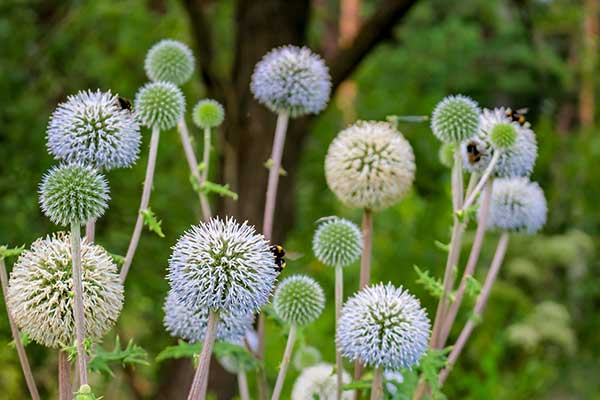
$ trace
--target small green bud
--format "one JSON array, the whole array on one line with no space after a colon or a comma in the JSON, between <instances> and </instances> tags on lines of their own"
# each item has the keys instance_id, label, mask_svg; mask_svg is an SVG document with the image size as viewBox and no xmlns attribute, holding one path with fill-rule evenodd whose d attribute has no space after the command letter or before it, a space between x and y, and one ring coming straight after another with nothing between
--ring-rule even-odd
<instances>
[{"instance_id":1,"label":"small green bud","mask_svg":"<svg viewBox=\"0 0 600 400\"><path fill-rule=\"evenodd\" d=\"M517 132L515 128L512 124L508 123L501 123L494 125L489 135L492 146L497 149L503 150L507 149L511 147L515 144L517 137Z\"/></svg>"},{"instance_id":2,"label":"small green bud","mask_svg":"<svg viewBox=\"0 0 600 400\"><path fill-rule=\"evenodd\" d=\"M441 164L448 168L452 168L454 161L454 154L457 147L455 143L443 143L439 150L438 156Z\"/></svg>"},{"instance_id":3,"label":"small green bud","mask_svg":"<svg viewBox=\"0 0 600 400\"><path fill-rule=\"evenodd\" d=\"M210 128L217 127L222 124L225 114L223 106L215 100L209 99L205 99L199 101L194 108L192 115L193 121L199 128Z\"/></svg>"}]
</instances>

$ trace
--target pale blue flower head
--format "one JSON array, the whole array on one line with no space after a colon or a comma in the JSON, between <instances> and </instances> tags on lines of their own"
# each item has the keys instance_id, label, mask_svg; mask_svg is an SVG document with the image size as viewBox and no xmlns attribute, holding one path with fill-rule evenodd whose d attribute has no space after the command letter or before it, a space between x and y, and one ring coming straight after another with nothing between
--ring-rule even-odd
<instances>
[{"instance_id":1,"label":"pale blue flower head","mask_svg":"<svg viewBox=\"0 0 600 400\"><path fill-rule=\"evenodd\" d=\"M181 85L190 79L194 70L194 57L189 47L179 41L168 39L164 39L155 44L148 52L146 56L144 65L148 78L153 81L161 81L170 82L176 85Z\"/></svg>"},{"instance_id":2,"label":"pale blue flower head","mask_svg":"<svg viewBox=\"0 0 600 400\"><path fill-rule=\"evenodd\" d=\"M480 110L478 104L470 98L462 95L452 95L443 99L435 108L432 115L431 124L431 128L435 136L440 140L446 143L459 143L476 135L479 127L479 118Z\"/></svg>"},{"instance_id":3,"label":"pale blue flower head","mask_svg":"<svg viewBox=\"0 0 600 400\"><path fill-rule=\"evenodd\" d=\"M380 283L374 286L364 288L348 300L343 307L336 334L337 347L342 355L352 360L357 360L366 365L374 367L382 367L386 369L394 369L407 368L417 364L427 349L430 329L430 322L425 311L421 306L418 300L409 293L401 288L396 288L390 282L386 285Z\"/></svg>"},{"instance_id":4,"label":"pale blue flower head","mask_svg":"<svg viewBox=\"0 0 600 400\"><path fill-rule=\"evenodd\" d=\"M284 46L272 50L263 57L256 66L251 80L251 89L256 99L275 113L288 112L292 118L308 114L317 114L325 108L329 100L331 92L331 80L328 69L322 58L304 47Z\"/></svg>"},{"instance_id":5,"label":"pale blue flower head","mask_svg":"<svg viewBox=\"0 0 600 400\"><path fill-rule=\"evenodd\" d=\"M183 94L177 86L169 82L150 82L139 89L134 102L136 114L143 125L150 128L156 128L163 130L173 128L178 122L183 115L185 110L185 99Z\"/></svg>"},{"instance_id":6,"label":"pale blue flower head","mask_svg":"<svg viewBox=\"0 0 600 400\"><path fill-rule=\"evenodd\" d=\"M118 96L112 95L110 91L106 92L87 90L68 97L66 102L60 104L52 115L47 128L47 146L49 151L56 159L68 162L79 162L91 165L99 169L108 170L115 168L130 167L137 160L140 148L140 133L138 123L133 113L129 109L121 107Z\"/></svg>"},{"instance_id":7,"label":"pale blue flower head","mask_svg":"<svg viewBox=\"0 0 600 400\"><path fill-rule=\"evenodd\" d=\"M194 309L180 303L175 292L170 291L166 299L164 307L165 316L164 319L164 324L167 330L171 335L182 338L191 343L202 342L204 338L208 322L209 312L207 308ZM234 343L239 343L245 335L247 331L251 330L254 320L254 315L246 313L241 314L237 313L224 312L219 314L219 322L217 326L217 339Z\"/></svg>"},{"instance_id":8,"label":"pale blue flower head","mask_svg":"<svg viewBox=\"0 0 600 400\"><path fill-rule=\"evenodd\" d=\"M283 320L289 323L302 326L307 324L317 319L324 309L325 301L325 297L322 287L313 279L304 275L295 275L284 279L278 286L273 297L273 303L276 314Z\"/></svg>"},{"instance_id":9,"label":"pale blue flower head","mask_svg":"<svg viewBox=\"0 0 600 400\"><path fill-rule=\"evenodd\" d=\"M328 217L320 224L315 233L313 239L313 251L318 260L326 265L334 267L346 267L358 260L362 252L363 245L362 234L359 228L352 222L343 218L333 217Z\"/></svg>"},{"instance_id":10,"label":"pale blue flower head","mask_svg":"<svg viewBox=\"0 0 600 400\"><path fill-rule=\"evenodd\" d=\"M207 309L216 311L236 313L251 313L257 311L269 298L278 274L269 242L251 226L246 223L240 224L233 218L221 219L215 218L207 222L194 226L180 237L173 249L169 262L168 279L181 304L192 309Z\"/></svg>"},{"instance_id":11,"label":"pale blue flower head","mask_svg":"<svg viewBox=\"0 0 600 400\"><path fill-rule=\"evenodd\" d=\"M490 207L490 211L487 224L488 229L522 232L533 234L540 230L546 222L547 214L547 204L543 191L538 184L534 182L530 182L528 178L522 177L515 177L513 178L504 178L494 180Z\"/></svg>"}]
</instances>

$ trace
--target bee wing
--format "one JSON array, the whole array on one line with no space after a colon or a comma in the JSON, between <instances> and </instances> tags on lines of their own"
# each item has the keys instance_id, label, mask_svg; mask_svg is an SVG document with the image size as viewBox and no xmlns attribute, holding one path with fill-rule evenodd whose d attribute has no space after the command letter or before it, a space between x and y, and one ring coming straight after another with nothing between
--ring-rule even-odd
<instances>
[{"instance_id":1,"label":"bee wing","mask_svg":"<svg viewBox=\"0 0 600 400\"><path fill-rule=\"evenodd\" d=\"M516 112L523 115L527 113L528 113L529 109L530 108L524 107L526 108L521 108L516 110Z\"/></svg>"},{"instance_id":2,"label":"bee wing","mask_svg":"<svg viewBox=\"0 0 600 400\"><path fill-rule=\"evenodd\" d=\"M289 251L291 252L287 252L285 258L291 261L294 261L304 257L304 254L299 252Z\"/></svg>"}]
</instances>

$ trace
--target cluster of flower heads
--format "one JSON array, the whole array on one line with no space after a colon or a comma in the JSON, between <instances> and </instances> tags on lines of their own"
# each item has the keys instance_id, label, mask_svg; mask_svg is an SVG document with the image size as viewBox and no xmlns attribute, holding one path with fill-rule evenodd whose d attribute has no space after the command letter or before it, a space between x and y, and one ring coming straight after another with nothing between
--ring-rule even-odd
<instances>
[{"instance_id":1,"label":"cluster of flower heads","mask_svg":"<svg viewBox=\"0 0 600 400\"><path fill-rule=\"evenodd\" d=\"M363 244L362 234L359 228L352 222L342 218L334 217L330 217L320 224L315 233L313 239L313 251L318 260L326 265L334 267L346 267L358 260L362 252Z\"/></svg>"},{"instance_id":2,"label":"cluster of flower heads","mask_svg":"<svg viewBox=\"0 0 600 400\"><path fill-rule=\"evenodd\" d=\"M73 96L69 96L66 102L60 104L54 112L50 120L47 131L47 146L50 153L58 159L68 162L80 162L94 166L99 169L109 170L115 168L129 167L134 164L138 157L140 146L140 135L139 126L133 112L121 106L118 96L98 90L94 91L82 91Z\"/></svg>"},{"instance_id":3,"label":"cluster of flower heads","mask_svg":"<svg viewBox=\"0 0 600 400\"><path fill-rule=\"evenodd\" d=\"M276 314L283 320L288 323L301 326L305 325L317 319L324 309L325 301L325 296L323 291L319 284L313 279L304 275L294 275L283 280L278 286L273 298L273 303Z\"/></svg>"},{"instance_id":4,"label":"cluster of flower heads","mask_svg":"<svg viewBox=\"0 0 600 400\"><path fill-rule=\"evenodd\" d=\"M18 327L25 332L35 341L43 345L55 348L73 343L75 328L73 312L73 290L71 244L69 235L60 233L48 237L39 239L32 244L31 249L24 251L15 264L10 276L7 305ZM115 324L123 304L123 287L119 279L116 266L108 252L98 245L89 244L84 241L81 247L81 256L83 276L83 301L86 324L86 337L96 342Z\"/></svg>"},{"instance_id":5,"label":"cluster of flower heads","mask_svg":"<svg viewBox=\"0 0 600 400\"><path fill-rule=\"evenodd\" d=\"M285 46L274 49L264 56L262 60L256 65L251 82L251 89L256 99L275 113L287 113L292 117L318 113L324 109L329 100L331 92L331 85L329 71L322 58L307 49L293 46Z\"/></svg>"},{"instance_id":6,"label":"cluster of flower heads","mask_svg":"<svg viewBox=\"0 0 600 400\"><path fill-rule=\"evenodd\" d=\"M337 393L337 385L336 376L332 365L323 363L322 363L303 369L301 373L295 382L291 394L291 400L312 400L316 398L323 400L335 400ZM353 390L342 391L342 400L349 400L353 399ZM351 379L348 373L344 371L342 380L344 384L350 383Z\"/></svg>"},{"instance_id":7,"label":"cluster of flower heads","mask_svg":"<svg viewBox=\"0 0 600 400\"><path fill-rule=\"evenodd\" d=\"M170 291L166 299L164 307L165 316L164 319L164 324L168 332L174 336L182 338L192 343L201 342L203 341L208 321L209 313L208 309L204 308L194 309L179 303L177 297L174 292ZM217 339L230 342L236 343L240 342L247 332L252 329L252 325L254 321L254 315L250 313L239 314L228 312L224 312L219 315L219 322L217 328Z\"/></svg>"},{"instance_id":8,"label":"cluster of flower heads","mask_svg":"<svg viewBox=\"0 0 600 400\"><path fill-rule=\"evenodd\" d=\"M189 47L178 41L166 39L158 42L147 53L144 65L147 75L151 81L157 81L170 82L176 85L180 85L189 80L193 73L195 63L193 54Z\"/></svg>"},{"instance_id":9,"label":"cluster of flower heads","mask_svg":"<svg viewBox=\"0 0 600 400\"><path fill-rule=\"evenodd\" d=\"M185 99L183 94L179 88L174 84L169 82L158 81L149 83L140 88L136 95L134 103L136 114L142 124L147 127L163 130L173 128L178 122L185 111Z\"/></svg>"},{"instance_id":10,"label":"cluster of flower heads","mask_svg":"<svg viewBox=\"0 0 600 400\"><path fill-rule=\"evenodd\" d=\"M384 122L360 121L340 132L329 147L325 162L325 174L328 186L345 205L352 207L379 210L389 207L400 200L408 191L413 183L415 172L415 164L413 151L411 145L391 124Z\"/></svg>"},{"instance_id":11,"label":"cluster of flower heads","mask_svg":"<svg viewBox=\"0 0 600 400\"><path fill-rule=\"evenodd\" d=\"M409 293L401 288L397 288L390 284L378 284L361 290L347 301L343 307L336 334L337 347L341 354L352 360L357 360L366 365L376 367L395 370L410 367L418 362L428 347L430 322L425 311L421 306L418 300Z\"/></svg>"},{"instance_id":12,"label":"cluster of flower heads","mask_svg":"<svg viewBox=\"0 0 600 400\"><path fill-rule=\"evenodd\" d=\"M224 220L217 218L194 226L178 239L169 261L168 281L180 304L195 310L204 309L235 313L252 313L259 309L268 299L272 291L275 280L278 274L273 255L270 249L270 243L251 226L246 223L240 224L231 217Z\"/></svg>"}]
</instances>

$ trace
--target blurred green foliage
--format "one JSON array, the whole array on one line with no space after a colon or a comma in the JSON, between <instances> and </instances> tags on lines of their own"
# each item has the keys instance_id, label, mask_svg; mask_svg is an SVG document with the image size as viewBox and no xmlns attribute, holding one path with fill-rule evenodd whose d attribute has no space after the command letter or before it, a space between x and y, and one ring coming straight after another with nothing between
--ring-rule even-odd
<instances>
[{"instance_id":1,"label":"blurred green foliage","mask_svg":"<svg viewBox=\"0 0 600 400\"><path fill-rule=\"evenodd\" d=\"M421 0L398 28L393 42L381 45L368 57L354 76L357 87L356 114L360 119L384 119L389 115L428 115L443 95L462 92L478 100L482 106L508 105L531 108L528 116L538 137L540 155L533 177L546 191L550 212L545 234L534 238L513 236L505 266L482 321L443 390L451 399L599 398L600 331L600 266L595 256L600 249L599 181L600 137L597 131L583 131L564 116L577 102L581 12L578 0L467 0L461 1ZM41 215L37 201L37 186L44 171L54 163L45 151L45 126L54 107L68 95L85 88L109 89L130 98L146 80L143 70L143 55L152 44L165 36L190 43L188 19L178 1L69 1L56 4L7 0L0 4L0 245L29 245L34 239L58 229ZM416 187L403 202L376 215L372 278L406 286L434 313L435 301L416 280L415 264L439 278L446 255L434 245L434 241L448 242L450 221L449 172L438 160L439 145L425 123L400 122L400 128L414 147L417 163ZM151 209L160 217L164 239L145 231L126 288L126 304L117 328L104 342L109 348L117 333L125 342L132 338L149 353L150 361L167 346L177 343L162 328L162 306L168 285L164 278L170 247L185 228L199 219L199 210L175 131L162 135ZM326 188L322 163L330 141L348 122L334 100L326 112L318 119L305 146L299 176L296 226L286 242L287 250L304 256L289 262L285 275L302 271L318 279L325 289L329 300L323 316L300 335L300 343L319 348L324 360L334 361L333 270L318 263L311 254L311 240L317 218L335 214L360 222L360 213L342 207ZM97 224L97 241L114 254L124 254L135 221L146 159L145 150L134 169L109 172L112 199L108 213ZM20 399L26 396L16 355L11 347L0 345L0 385L3 399ZM55 354L32 343L27 348L45 399L55 395ZM116 373L121 379L107 379L96 373L93 378L94 391L110 399L130 399L128 374ZM268 321L267 374L274 380L285 342L285 334L275 322ZM214 28L224 49L231 45L232 1L219 2ZM135 369L136 383L146 398L152 398L161 375L160 363ZM193 82L183 86L189 107L202 97L203 87L197 72ZM492 256L496 238L490 234L476 277L481 279ZM346 295L353 293L358 281L358 265L345 270ZM11 341L6 317L1 317L0 342L7 344ZM318 18L311 30L310 42L317 43L321 26ZM219 65L229 65L232 57L225 51L218 51ZM284 392L289 391L298 372L292 368ZM364 1L365 13L374 7L374 1ZM466 307L459 317L462 322L469 316ZM145 131L143 151L150 135Z\"/></svg>"}]
</instances>

